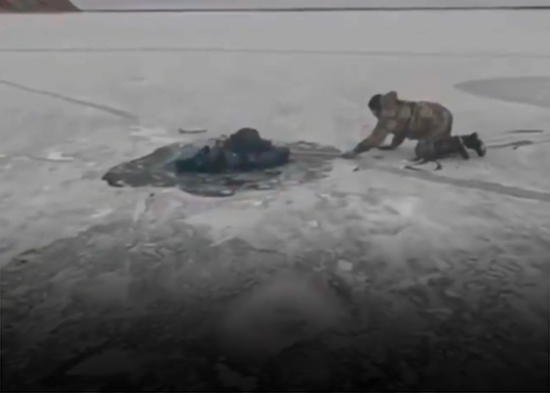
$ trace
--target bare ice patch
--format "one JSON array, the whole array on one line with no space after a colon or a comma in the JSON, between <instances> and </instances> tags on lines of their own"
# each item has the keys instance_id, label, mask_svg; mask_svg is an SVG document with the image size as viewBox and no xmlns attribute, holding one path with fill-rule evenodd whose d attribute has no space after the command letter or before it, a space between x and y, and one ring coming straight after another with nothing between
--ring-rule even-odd
<instances>
[{"instance_id":1,"label":"bare ice patch","mask_svg":"<svg viewBox=\"0 0 550 393\"><path fill-rule=\"evenodd\" d=\"M74 158L69 156L66 156L63 152L57 151L49 151L43 158L49 161L60 162L70 162L74 160Z\"/></svg>"},{"instance_id":2,"label":"bare ice patch","mask_svg":"<svg viewBox=\"0 0 550 393\"><path fill-rule=\"evenodd\" d=\"M173 143L181 139L181 137L177 138L175 134L173 135L167 130L163 128L159 127L154 127L134 126L129 134L134 137L145 139L150 142L162 144Z\"/></svg>"}]
</instances>

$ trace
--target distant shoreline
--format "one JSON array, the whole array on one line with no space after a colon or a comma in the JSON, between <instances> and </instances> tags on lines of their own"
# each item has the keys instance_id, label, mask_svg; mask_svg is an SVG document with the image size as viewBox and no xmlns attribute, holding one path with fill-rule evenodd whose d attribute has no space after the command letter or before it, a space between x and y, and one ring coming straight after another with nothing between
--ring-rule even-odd
<instances>
[{"instance_id":1,"label":"distant shoreline","mask_svg":"<svg viewBox=\"0 0 550 393\"><path fill-rule=\"evenodd\" d=\"M408 11L488 11L492 10L499 11L522 11L545 10L550 10L550 4L547 6L495 6L461 7L457 6L449 7L380 7L373 6L339 7L276 7L240 8L236 7L230 8L169 8L164 9L160 8L145 9L83 9L82 12L89 13L174 13L205 12L334 12L357 11L372 12L381 11L385 12Z\"/></svg>"}]
</instances>

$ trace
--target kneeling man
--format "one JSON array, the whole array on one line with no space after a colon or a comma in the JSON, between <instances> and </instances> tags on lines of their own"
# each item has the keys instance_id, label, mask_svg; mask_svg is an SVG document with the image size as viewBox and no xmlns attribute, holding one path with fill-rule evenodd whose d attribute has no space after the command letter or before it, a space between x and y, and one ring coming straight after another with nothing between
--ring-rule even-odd
<instances>
[{"instance_id":1,"label":"kneeling man","mask_svg":"<svg viewBox=\"0 0 550 393\"><path fill-rule=\"evenodd\" d=\"M368 106L372 113L378 120L377 125L369 136L358 144L354 149L343 154L343 158L352 158L375 147L382 150L393 150L398 147L407 139L418 141L416 150L432 149L435 143L451 136L453 116L450 110L439 103L424 101L408 101L400 99L394 90L385 94L376 94L370 100ZM389 134L394 135L391 144L384 146L380 146Z\"/></svg>"}]
</instances>

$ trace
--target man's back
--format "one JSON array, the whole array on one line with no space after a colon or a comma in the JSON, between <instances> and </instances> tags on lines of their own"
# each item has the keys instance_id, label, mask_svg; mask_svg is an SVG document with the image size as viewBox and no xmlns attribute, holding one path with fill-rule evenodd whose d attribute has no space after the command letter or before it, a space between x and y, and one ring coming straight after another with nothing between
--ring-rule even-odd
<instances>
[{"instance_id":1,"label":"man's back","mask_svg":"<svg viewBox=\"0 0 550 393\"><path fill-rule=\"evenodd\" d=\"M386 150L392 150L398 147L407 139L433 141L446 138L451 135L453 120L453 116L449 109L438 103L427 101L412 101L399 99L396 91L391 91L385 94L375 94L369 102L369 107L378 120L377 125L368 137L362 141L351 151L344 153L343 157L350 158L376 147ZM393 140L389 146L380 146L389 134L393 134Z\"/></svg>"}]
</instances>

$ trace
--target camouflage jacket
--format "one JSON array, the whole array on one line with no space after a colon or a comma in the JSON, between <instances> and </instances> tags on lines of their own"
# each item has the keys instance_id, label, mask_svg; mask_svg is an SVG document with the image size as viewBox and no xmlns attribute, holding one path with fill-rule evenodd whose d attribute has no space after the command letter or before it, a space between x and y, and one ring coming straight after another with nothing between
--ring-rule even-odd
<instances>
[{"instance_id":1,"label":"camouflage jacket","mask_svg":"<svg viewBox=\"0 0 550 393\"><path fill-rule=\"evenodd\" d=\"M379 146L386 138L390 134L394 134L394 141L392 144L398 145L406 139L418 140L430 138L435 140L450 135L453 121L453 116L449 109L438 103L425 101L410 101L400 100L394 90L382 96L381 111L377 125L369 136L356 147L357 152L369 150L371 148Z\"/></svg>"}]
</instances>

